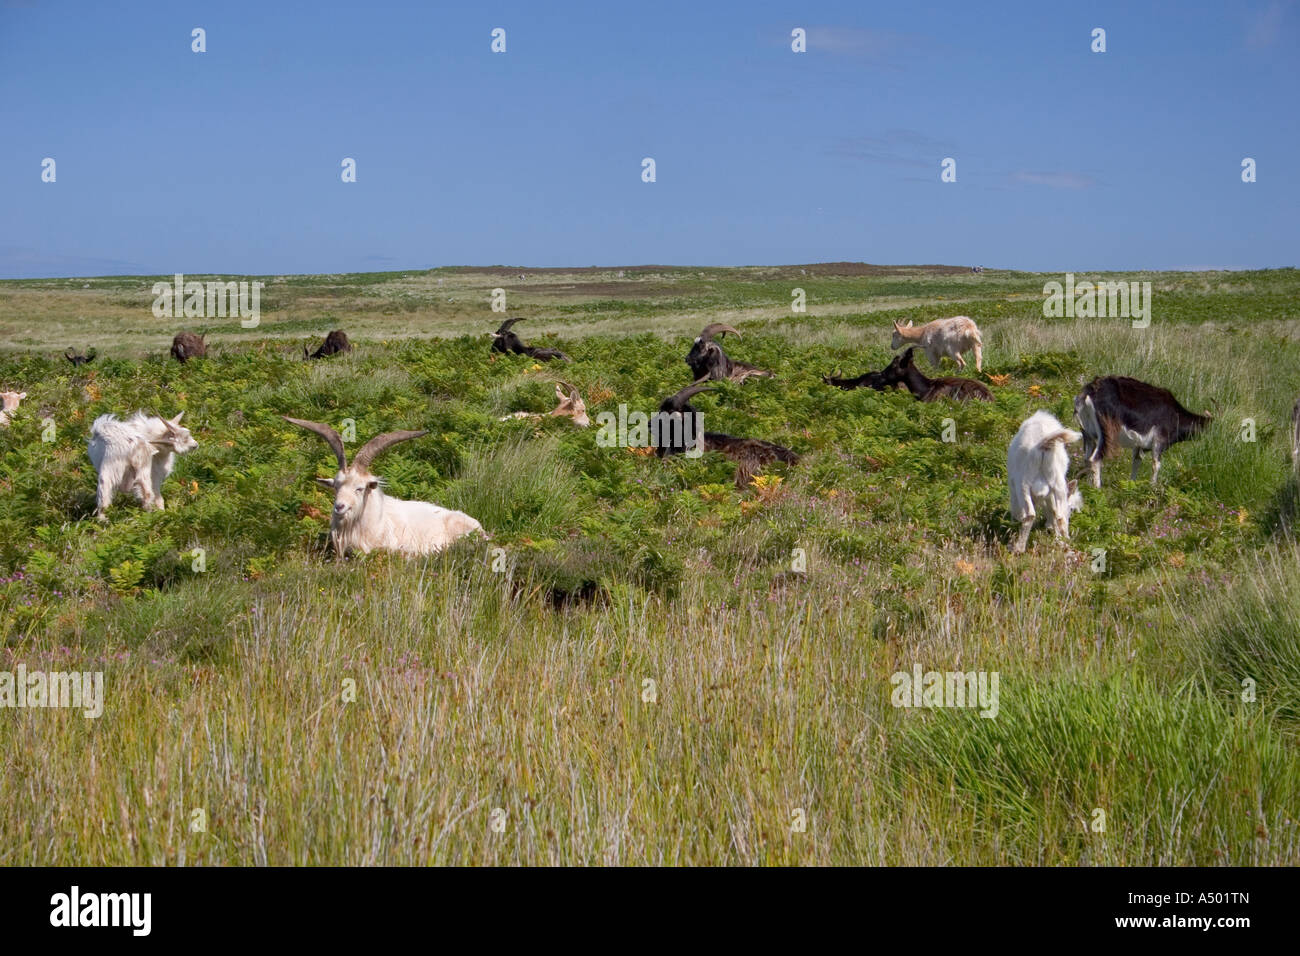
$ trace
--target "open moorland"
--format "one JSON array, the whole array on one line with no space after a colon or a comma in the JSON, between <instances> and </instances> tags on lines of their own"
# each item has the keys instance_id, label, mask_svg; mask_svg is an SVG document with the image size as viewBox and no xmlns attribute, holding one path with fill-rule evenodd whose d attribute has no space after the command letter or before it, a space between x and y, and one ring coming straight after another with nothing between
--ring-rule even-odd
<instances>
[{"instance_id":1,"label":"open moorland","mask_svg":"<svg viewBox=\"0 0 1300 956\"><path fill-rule=\"evenodd\" d=\"M28 394L0 435L0 670L103 672L104 714L93 720L72 709L0 709L0 864L1041 864L1210 865L1300 864L1300 551L1294 541L1290 414L1300 388L1300 272L1135 273L1088 277L1152 283L1151 320L1044 317L1043 284L1065 276L843 263L769 268L443 268L426 272L214 278L262 280L260 323L152 315L154 276L0 282L0 388ZM1128 374L1171 390L1187 408L1215 416L1206 432L1167 450L1156 488L1123 457L1107 462L1101 489L1086 484L1067 546L1039 524L1024 555L1012 555L1005 456L1020 421L1041 408L1073 426L1073 398L1090 378ZM327 548L331 496L312 481L335 471L327 445L280 416L354 426L357 443L389 429L428 429L375 460L390 494L467 511L490 533L421 559L377 552L337 561ZM775 373L694 397L710 429L777 442L801 456L736 488L733 463L715 454L664 459L598 441L601 413L650 412L692 379L683 359L695 335L712 321L736 325L727 353ZM970 315L984 332L984 373L993 402L917 402L905 391L837 390L821 377L882 369L890 359L890 323ZM100 524L86 436L98 414L183 413L199 447L178 459L159 512L120 497ZM999 674L998 711L893 706L891 676L914 669ZM498 287L524 341L564 349L570 364L488 352ZM593 428L558 418L499 420L514 411L550 412L557 377L581 391ZM178 330L207 333L208 357L180 364L167 351ZM338 327L354 340L353 352L307 363L302 352ZM69 345L98 354L75 369L61 354ZM793 289L805 291L807 312L791 311ZM1070 475L1084 478L1077 444Z\"/></svg>"}]
</instances>

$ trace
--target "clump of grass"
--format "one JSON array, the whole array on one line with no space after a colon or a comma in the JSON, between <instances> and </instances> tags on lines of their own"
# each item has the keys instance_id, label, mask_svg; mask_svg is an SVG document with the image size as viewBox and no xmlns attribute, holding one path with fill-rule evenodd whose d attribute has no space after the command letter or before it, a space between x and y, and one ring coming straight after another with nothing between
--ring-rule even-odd
<instances>
[{"instance_id":1,"label":"clump of grass","mask_svg":"<svg viewBox=\"0 0 1300 956\"><path fill-rule=\"evenodd\" d=\"M1293 795L1300 790L1300 771L1283 741L1269 732L1266 716L1225 706L1190 687L1168 694L1141 678L1117 677L1091 686L1002 674L999 711L993 719L982 718L972 709L938 710L928 715L912 715L891 755L899 795L950 794L958 809L1019 858L1031 857L1050 833L1050 862L1103 862L1123 860L1138 847L1161 865L1253 864L1295 852L1300 835L1293 817Z\"/></svg>"},{"instance_id":2,"label":"clump of grass","mask_svg":"<svg viewBox=\"0 0 1300 956\"><path fill-rule=\"evenodd\" d=\"M464 455L459 474L447 487L442 496L443 504L475 516L489 533L526 533L547 537L568 532L583 509L583 496L580 482L570 467L557 456L557 441L551 437L538 440L519 438L492 445L482 445L468 450Z\"/></svg>"}]
</instances>

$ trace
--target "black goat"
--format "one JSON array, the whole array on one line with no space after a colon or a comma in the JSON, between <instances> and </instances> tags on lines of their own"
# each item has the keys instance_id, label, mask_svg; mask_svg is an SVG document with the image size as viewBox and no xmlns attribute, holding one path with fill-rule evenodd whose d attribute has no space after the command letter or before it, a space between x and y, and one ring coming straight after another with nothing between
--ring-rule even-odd
<instances>
[{"instance_id":1,"label":"black goat","mask_svg":"<svg viewBox=\"0 0 1300 956\"><path fill-rule=\"evenodd\" d=\"M988 388L978 381L957 377L928 378L915 367L913 360L914 347L910 347L898 357L880 374L891 384L903 384L917 400L929 402L944 398L949 398L959 401L973 400L992 401L993 397Z\"/></svg>"},{"instance_id":2,"label":"black goat","mask_svg":"<svg viewBox=\"0 0 1300 956\"><path fill-rule=\"evenodd\" d=\"M740 333L734 327L720 323L714 323L705 327L694 341L685 359L693 374L696 382L711 380L728 380L740 383L751 377L772 377L773 373L744 362L730 358L713 338L730 332L740 338Z\"/></svg>"},{"instance_id":3,"label":"black goat","mask_svg":"<svg viewBox=\"0 0 1300 956\"><path fill-rule=\"evenodd\" d=\"M352 345L344 331L340 330L333 330L327 335L323 344L314 352L309 352L308 347L304 345L304 360L317 359L351 351Z\"/></svg>"},{"instance_id":4,"label":"black goat","mask_svg":"<svg viewBox=\"0 0 1300 956\"><path fill-rule=\"evenodd\" d=\"M896 355L886 368L878 372L868 372L855 378L845 378L834 376L823 376L823 382L845 390L850 390L865 387L880 391L895 389L903 383L897 373L897 369L900 364L900 358Z\"/></svg>"},{"instance_id":5,"label":"black goat","mask_svg":"<svg viewBox=\"0 0 1300 956\"><path fill-rule=\"evenodd\" d=\"M197 334L190 332L182 332L175 335L170 352L174 358L183 363L193 358L201 358L206 357L206 344L204 340L204 334Z\"/></svg>"},{"instance_id":6,"label":"black goat","mask_svg":"<svg viewBox=\"0 0 1300 956\"><path fill-rule=\"evenodd\" d=\"M65 353L65 358L76 367L86 364L94 360L97 354L96 349L92 347L84 354L77 353L73 347L69 346Z\"/></svg>"},{"instance_id":7,"label":"black goat","mask_svg":"<svg viewBox=\"0 0 1300 956\"><path fill-rule=\"evenodd\" d=\"M704 391L711 391L706 384L693 383L663 401L652 426L657 456L661 458L698 448L702 451L715 451L736 462L735 483L737 488L744 490L756 472L771 462L780 461L793 465L798 463L799 456L787 448L765 440L737 437L721 433L704 431L700 436L696 431L701 421L698 412L689 402L690 398Z\"/></svg>"},{"instance_id":8,"label":"black goat","mask_svg":"<svg viewBox=\"0 0 1300 956\"><path fill-rule=\"evenodd\" d=\"M525 319L522 317L505 319L493 335L491 351L509 354L521 354L529 356L539 361L549 361L557 358L566 362L571 361L567 355L558 349L545 347L534 347L525 345L511 329L512 325Z\"/></svg>"},{"instance_id":9,"label":"black goat","mask_svg":"<svg viewBox=\"0 0 1300 956\"><path fill-rule=\"evenodd\" d=\"M1101 487L1101 466L1103 458L1123 448L1133 448L1131 479L1136 481L1141 450L1151 450L1153 463L1152 484L1156 484L1160 467L1160 455L1169 446L1195 436L1209 424L1212 417L1191 412L1182 406L1168 390L1123 375L1094 378L1074 400L1075 413L1084 434L1084 451L1094 487Z\"/></svg>"}]
</instances>

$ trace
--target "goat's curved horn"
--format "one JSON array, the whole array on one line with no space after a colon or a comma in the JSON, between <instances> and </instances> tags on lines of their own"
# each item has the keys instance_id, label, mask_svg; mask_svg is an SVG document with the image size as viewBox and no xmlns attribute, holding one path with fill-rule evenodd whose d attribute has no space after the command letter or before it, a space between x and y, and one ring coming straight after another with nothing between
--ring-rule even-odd
<instances>
[{"instance_id":1,"label":"goat's curved horn","mask_svg":"<svg viewBox=\"0 0 1300 956\"><path fill-rule=\"evenodd\" d=\"M342 439L338 432L331 427L321 423L298 419L287 416L281 416L287 421L317 434L329 443L337 459L339 470L345 470L347 466L346 456Z\"/></svg>"},{"instance_id":2,"label":"goat's curved horn","mask_svg":"<svg viewBox=\"0 0 1300 956\"><path fill-rule=\"evenodd\" d=\"M707 341L712 339L716 335L722 335L728 333L735 334L739 339L741 335L738 330L731 326L723 323L712 323L704 328L700 334L699 338Z\"/></svg>"},{"instance_id":3,"label":"goat's curved horn","mask_svg":"<svg viewBox=\"0 0 1300 956\"><path fill-rule=\"evenodd\" d=\"M562 380L557 379L556 383L564 387L568 392L570 397L574 397L578 394L578 390L572 385Z\"/></svg>"},{"instance_id":4,"label":"goat's curved horn","mask_svg":"<svg viewBox=\"0 0 1300 956\"><path fill-rule=\"evenodd\" d=\"M709 384L705 383L694 383L681 390L671 397L670 401L677 402L685 402L695 395L707 391L713 391Z\"/></svg>"},{"instance_id":5,"label":"goat's curved horn","mask_svg":"<svg viewBox=\"0 0 1300 956\"><path fill-rule=\"evenodd\" d=\"M361 468L368 468L371 461L381 453L391 446L400 442L421 437L428 434L428 430L407 430L384 433L374 437L364 444L354 457L353 462L354 467Z\"/></svg>"},{"instance_id":6,"label":"goat's curved horn","mask_svg":"<svg viewBox=\"0 0 1300 956\"><path fill-rule=\"evenodd\" d=\"M509 318L503 321L497 330L497 334L500 335L510 330L513 324L525 320L526 317L517 317L513 318Z\"/></svg>"}]
</instances>

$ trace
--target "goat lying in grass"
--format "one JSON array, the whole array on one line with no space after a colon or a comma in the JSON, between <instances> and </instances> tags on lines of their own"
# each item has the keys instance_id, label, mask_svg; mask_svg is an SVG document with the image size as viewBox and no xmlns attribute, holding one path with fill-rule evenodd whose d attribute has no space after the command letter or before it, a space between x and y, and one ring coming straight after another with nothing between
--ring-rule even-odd
<instances>
[{"instance_id":1,"label":"goat lying in grass","mask_svg":"<svg viewBox=\"0 0 1300 956\"><path fill-rule=\"evenodd\" d=\"M173 469L176 455L185 453L198 446L188 429L179 425L183 412L169 420L138 412L124 422L109 414L99 416L92 424L88 444L89 457L98 474L96 519L107 521L106 510L118 492L133 492L146 510L164 510L165 504L161 492L162 485Z\"/></svg>"},{"instance_id":2,"label":"goat lying in grass","mask_svg":"<svg viewBox=\"0 0 1300 956\"><path fill-rule=\"evenodd\" d=\"M753 365L730 358L713 338L730 332L740 338L740 333L732 326L721 323L714 323L705 327L693 342L692 347L685 359L693 374L695 382L714 380L728 380L740 383L751 377L772 377L773 373L759 368Z\"/></svg>"},{"instance_id":3,"label":"goat lying in grass","mask_svg":"<svg viewBox=\"0 0 1300 956\"><path fill-rule=\"evenodd\" d=\"M938 367L944 356L954 359L960 369L966 365L962 352L973 351L977 371L982 371L982 337L974 321L965 315L948 318L935 320L918 327L913 327L910 321L902 327L895 321L891 349L898 349L910 343L923 349L931 365Z\"/></svg>"},{"instance_id":4,"label":"goat lying in grass","mask_svg":"<svg viewBox=\"0 0 1300 956\"><path fill-rule=\"evenodd\" d=\"M343 330L334 330L329 332L321 346L313 352L309 351L308 347L304 345L304 360L321 358L349 352L352 350L352 344Z\"/></svg>"},{"instance_id":5,"label":"goat lying in grass","mask_svg":"<svg viewBox=\"0 0 1300 956\"><path fill-rule=\"evenodd\" d=\"M203 334L197 334L190 332L182 332L175 335L171 349L171 354L177 361L184 363L190 359L206 357L206 344Z\"/></svg>"},{"instance_id":6,"label":"goat lying in grass","mask_svg":"<svg viewBox=\"0 0 1300 956\"><path fill-rule=\"evenodd\" d=\"M12 415L17 409L21 401L27 397L27 392L19 392L8 391L0 393L0 426L7 426L12 419Z\"/></svg>"},{"instance_id":7,"label":"goat lying in grass","mask_svg":"<svg viewBox=\"0 0 1300 956\"><path fill-rule=\"evenodd\" d=\"M844 390L850 390L865 387L880 391L895 389L901 384L901 380L894 373L901 361L896 355L887 367L878 372L868 372L855 378L844 378L836 376L823 376L823 382Z\"/></svg>"},{"instance_id":8,"label":"goat lying in grass","mask_svg":"<svg viewBox=\"0 0 1300 956\"><path fill-rule=\"evenodd\" d=\"M567 355L556 348L526 346L511 329L514 324L525 319L520 317L506 319L492 335L493 339L491 351L510 354L510 353L527 355L539 361L547 361L558 359L566 362L571 361Z\"/></svg>"},{"instance_id":9,"label":"goat lying in grass","mask_svg":"<svg viewBox=\"0 0 1300 956\"><path fill-rule=\"evenodd\" d=\"M341 436L328 425L284 416L286 421L313 432L326 441L335 454L339 470L333 478L315 478L317 483L334 491L334 502L331 518L331 542L339 560L349 551L389 550L411 555L425 555L441 551L458 538L476 532L486 535L480 523L466 514L425 502L405 500L387 496L381 488L382 481L368 469L372 460L394 444L423 436L427 431L394 431L375 436L360 448L349 466Z\"/></svg>"},{"instance_id":10,"label":"goat lying in grass","mask_svg":"<svg viewBox=\"0 0 1300 956\"><path fill-rule=\"evenodd\" d=\"M1065 481L1070 459L1065 445L1077 441L1082 437L1081 433L1067 429L1049 412L1039 410L1021 424L1008 449L1007 463L1011 516L1020 523L1019 535L1013 547L1013 553L1023 553L1036 518L1036 507L1044 511L1057 538L1069 539L1069 513L1082 507L1082 499L1077 489L1077 481Z\"/></svg>"},{"instance_id":11,"label":"goat lying in grass","mask_svg":"<svg viewBox=\"0 0 1300 956\"><path fill-rule=\"evenodd\" d=\"M576 388L564 382L557 382L555 388L558 406L548 414L554 417L569 417L577 427L586 428L590 426L590 421L586 412L585 404ZM524 411L518 411L498 419L502 421L517 419L542 418L544 414Z\"/></svg>"},{"instance_id":12,"label":"goat lying in grass","mask_svg":"<svg viewBox=\"0 0 1300 956\"><path fill-rule=\"evenodd\" d=\"M96 349L92 347L84 354L80 354L70 345L65 351L64 356L75 368L94 360L97 354Z\"/></svg>"},{"instance_id":13,"label":"goat lying in grass","mask_svg":"<svg viewBox=\"0 0 1300 956\"><path fill-rule=\"evenodd\" d=\"M889 383L901 383L920 401L929 402L944 398L949 398L959 401L973 400L992 401L993 397L988 388L978 381L955 377L928 378L915 367L913 359L914 348L908 348L902 356L898 357L881 373Z\"/></svg>"},{"instance_id":14,"label":"goat lying in grass","mask_svg":"<svg viewBox=\"0 0 1300 956\"><path fill-rule=\"evenodd\" d=\"M1211 421L1210 416L1193 413L1184 408L1168 390L1124 376L1096 377L1074 400L1075 413L1083 431L1085 455L1094 487L1101 487L1101 465L1104 458L1122 448L1133 448L1131 480L1136 480L1142 449L1151 450L1153 463L1152 486L1157 483L1161 454L1168 446L1195 436Z\"/></svg>"},{"instance_id":15,"label":"goat lying in grass","mask_svg":"<svg viewBox=\"0 0 1300 956\"><path fill-rule=\"evenodd\" d=\"M799 462L799 456L787 448L765 440L735 437L723 433L699 431L702 419L697 410L688 402L691 397L705 391L712 391L705 383L693 383L662 402L655 422L656 436L656 455L661 458L695 449L718 452L736 463L735 484L738 489L746 489L754 474L766 465L779 460L793 466Z\"/></svg>"}]
</instances>

